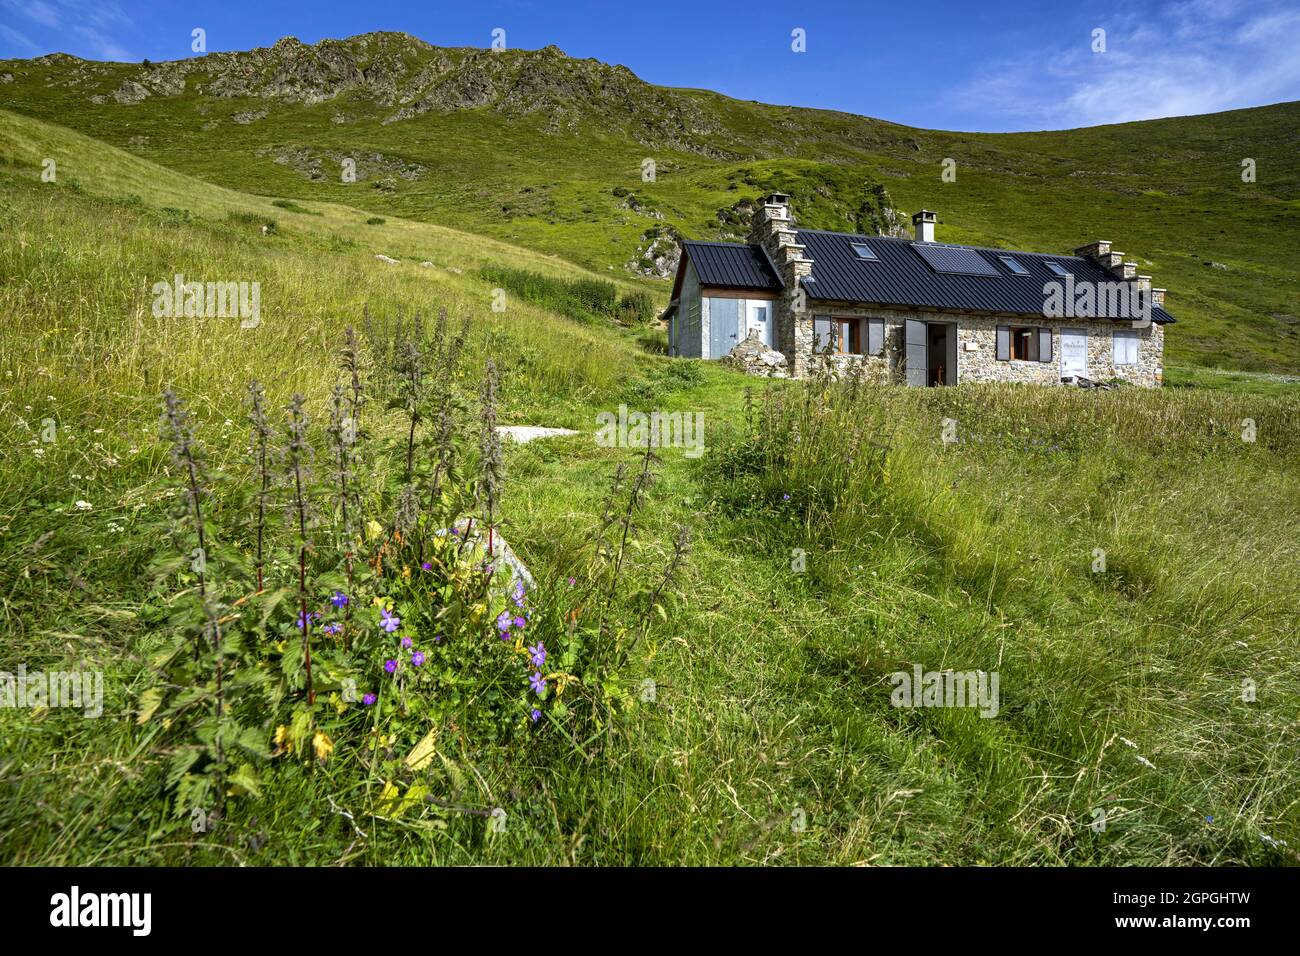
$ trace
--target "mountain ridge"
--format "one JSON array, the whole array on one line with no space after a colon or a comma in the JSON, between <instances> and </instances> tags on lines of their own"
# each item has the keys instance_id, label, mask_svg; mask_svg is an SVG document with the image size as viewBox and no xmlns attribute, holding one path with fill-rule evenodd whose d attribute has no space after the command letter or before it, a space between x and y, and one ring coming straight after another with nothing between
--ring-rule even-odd
<instances>
[{"instance_id":1,"label":"mountain ridge","mask_svg":"<svg viewBox=\"0 0 1300 956\"><path fill-rule=\"evenodd\" d=\"M910 209L937 209L940 240L1062 254L1099 237L1110 239L1165 288L1181 328L1168 344L1175 361L1279 371L1300 371L1300 269L1272 252L1300 245L1300 103L1064 131L986 134L926 130L842 112L741 101L711 91L649 85L624 66L568 57L554 45L531 51L437 46L405 33L380 32L307 44L289 36L252 51L223 52L163 63L112 64L57 55L0 62L0 107L67 126L207 182L260 195L332 202L491 236L596 269L653 278L671 275L680 238L736 241L747 234L747 213L764 191L788 192L801 226L844 231L897 231ZM1251 183L1242 176L1243 157L1259 167Z\"/></svg>"}]
</instances>

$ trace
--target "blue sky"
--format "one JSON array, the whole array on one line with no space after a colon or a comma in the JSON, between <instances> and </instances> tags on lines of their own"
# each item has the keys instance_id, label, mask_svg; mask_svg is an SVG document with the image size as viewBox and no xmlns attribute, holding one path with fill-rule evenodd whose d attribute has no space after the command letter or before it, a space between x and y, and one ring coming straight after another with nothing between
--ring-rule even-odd
<instances>
[{"instance_id":1,"label":"blue sky","mask_svg":"<svg viewBox=\"0 0 1300 956\"><path fill-rule=\"evenodd\" d=\"M190 57L191 29L203 27L210 51L248 49L290 34L305 42L378 30L403 30L436 45L488 47L494 28L504 29L508 46L533 49L553 43L570 55L622 64L652 83L712 89L738 98L843 110L923 127L996 131L1060 128L1238 108L1300 98L1300 0L1125 0L1121 2L866 0L711 2L707 0L493 0L371 4L348 0L166 3L155 0L0 0L0 59L63 51L90 59L163 60ZM804 30L806 52L792 51L792 30ZM1105 51L1095 52L1095 30L1105 30Z\"/></svg>"}]
</instances>

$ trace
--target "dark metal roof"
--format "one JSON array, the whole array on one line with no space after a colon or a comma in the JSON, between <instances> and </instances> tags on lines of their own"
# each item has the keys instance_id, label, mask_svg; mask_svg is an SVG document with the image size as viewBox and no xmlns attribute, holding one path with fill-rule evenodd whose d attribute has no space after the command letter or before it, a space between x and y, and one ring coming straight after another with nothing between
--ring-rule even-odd
<instances>
[{"instance_id":1,"label":"dark metal roof","mask_svg":"<svg viewBox=\"0 0 1300 956\"><path fill-rule=\"evenodd\" d=\"M1093 261L1078 257L987 248L915 243L911 240L811 230L798 230L798 242L806 247L805 255L813 261L812 275L801 281L810 298L838 302L858 302L948 310L1035 315L1044 315L1044 285L1063 281L1046 266L1054 261L1074 277L1075 285L1115 281L1114 276ZM935 271L913 247L961 249L991 265L994 275L957 274ZM1015 276L997 257L1011 255L1027 269L1028 276ZM880 261L863 260L852 250L851 243L867 243ZM1153 308L1152 320L1162 323L1175 321L1162 307ZM1105 318L1125 318L1129 316L1101 316Z\"/></svg>"},{"instance_id":2,"label":"dark metal roof","mask_svg":"<svg viewBox=\"0 0 1300 956\"><path fill-rule=\"evenodd\" d=\"M735 243L691 241L682 241L683 251L694 266L703 286L779 291L784 286L771 261L761 246Z\"/></svg>"}]
</instances>

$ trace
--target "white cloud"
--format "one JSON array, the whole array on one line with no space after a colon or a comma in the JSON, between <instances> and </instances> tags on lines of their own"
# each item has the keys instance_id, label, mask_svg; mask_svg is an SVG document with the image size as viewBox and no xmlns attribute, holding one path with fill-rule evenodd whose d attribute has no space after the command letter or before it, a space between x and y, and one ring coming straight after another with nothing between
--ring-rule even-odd
<instances>
[{"instance_id":1,"label":"white cloud","mask_svg":"<svg viewBox=\"0 0 1300 956\"><path fill-rule=\"evenodd\" d=\"M31 50L39 50L39 47L29 38L24 34L19 31L4 24L0 24L0 35L13 44Z\"/></svg>"},{"instance_id":2,"label":"white cloud","mask_svg":"<svg viewBox=\"0 0 1300 956\"><path fill-rule=\"evenodd\" d=\"M118 61L134 59L133 55L112 36L119 28L130 28L130 21L115 0L0 0L0 9L20 14L43 29L37 31L47 48L88 53L94 56ZM15 43L37 51L43 47L14 28L0 25L0 35ZM71 47L67 41L70 37L82 41L81 48Z\"/></svg>"},{"instance_id":3,"label":"white cloud","mask_svg":"<svg viewBox=\"0 0 1300 956\"><path fill-rule=\"evenodd\" d=\"M1134 16L1102 17L1098 25L1106 29L1106 53L1092 53L1087 36L1070 48L1036 50L1013 61L988 65L956 95L960 106L1012 121L1021 127L1063 128L1212 112L1300 98L1300 11L1253 5L1247 7L1232 0L1191 0L1169 4L1140 20Z\"/></svg>"}]
</instances>

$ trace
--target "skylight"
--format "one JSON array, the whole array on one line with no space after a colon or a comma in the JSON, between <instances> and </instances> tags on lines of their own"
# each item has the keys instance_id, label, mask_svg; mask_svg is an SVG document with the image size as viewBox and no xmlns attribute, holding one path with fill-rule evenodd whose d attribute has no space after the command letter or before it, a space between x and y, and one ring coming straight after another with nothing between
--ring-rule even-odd
<instances>
[{"instance_id":1,"label":"skylight","mask_svg":"<svg viewBox=\"0 0 1300 956\"><path fill-rule=\"evenodd\" d=\"M858 258L863 260L878 261L878 258L871 248L865 243L851 243L851 247Z\"/></svg>"},{"instance_id":2,"label":"skylight","mask_svg":"<svg viewBox=\"0 0 1300 956\"><path fill-rule=\"evenodd\" d=\"M1054 261L1050 261L1046 263L1046 267L1056 275L1063 278L1069 275L1068 271L1058 263Z\"/></svg>"},{"instance_id":3,"label":"skylight","mask_svg":"<svg viewBox=\"0 0 1300 956\"><path fill-rule=\"evenodd\" d=\"M1023 276L1028 276L1030 273L1019 261L1010 256L999 256L998 258L1009 271L1016 275Z\"/></svg>"}]
</instances>

